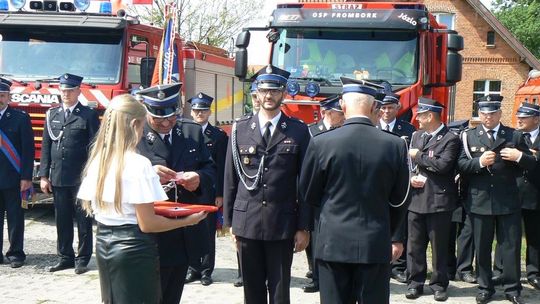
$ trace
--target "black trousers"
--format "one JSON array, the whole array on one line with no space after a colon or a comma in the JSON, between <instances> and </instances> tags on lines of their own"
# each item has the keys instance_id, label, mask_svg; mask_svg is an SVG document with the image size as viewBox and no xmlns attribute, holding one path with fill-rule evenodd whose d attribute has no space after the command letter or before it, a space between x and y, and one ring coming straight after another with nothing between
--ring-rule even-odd
<instances>
[{"instance_id":1,"label":"black trousers","mask_svg":"<svg viewBox=\"0 0 540 304\"><path fill-rule=\"evenodd\" d=\"M526 271L528 279L540 278L540 271L539 273L540 265L540 210L532 210L522 209L522 213L524 224L525 235L527 244L526 259Z\"/></svg>"},{"instance_id":2,"label":"black trousers","mask_svg":"<svg viewBox=\"0 0 540 304\"><path fill-rule=\"evenodd\" d=\"M451 223L452 211L424 214L416 213L409 210L408 217L408 244L407 259L409 288L422 288L427 277L427 259L426 254L428 243L431 243L432 255L432 264L433 272L429 283L431 290L438 291L446 290L449 283L448 276L448 246Z\"/></svg>"},{"instance_id":3,"label":"black trousers","mask_svg":"<svg viewBox=\"0 0 540 304\"><path fill-rule=\"evenodd\" d=\"M319 272L320 294L321 304L348 304L352 303L379 304L384 304L389 303L390 289L390 263L384 264L359 264L332 262L316 259L319 266Z\"/></svg>"},{"instance_id":4,"label":"black trousers","mask_svg":"<svg viewBox=\"0 0 540 304\"><path fill-rule=\"evenodd\" d=\"M79 187L74 185L73 187L53 187L56 226L57 228L57 246L58 254L64 262L71 263L75 262L78 264L86 266L91 258L93 245L92 234L92 218L88 216L77 201L76 195ZM78 238L78 250L76 258L73 248L73 240L74 236L73 223L73 218L75 218L77 224Z\"/></svg>"},{"instance_id":5,"label":"black trousers","mask_svg":"<svg viewBox=\"0 0 540 304\"><path fill-rule=\"evenodd\" d=\"M245 304L263 304L268 303L268 298L271 304L290 304L290 285L294 243L293 239L274 241L265 241L248 239L236 236L239 253L243 282Z\"/></svg>"},{"instance_id":6,"label":"black trousers","mask_svg":"<svg viewBox=\"0 0 540 304\"><path fill-rule=\"evenodd\" d=\"M391 269L392 273L405 273L407 269L407 236L408 232L407 231L408 227L407 222L407 218L406 218L403 224L404 224L404 228L405 238L403 241L403 251L400 257L395 261L391 263Z\"/></svg>"},{"instance_id":7,"label":"black trousers","mask_svg":"<svg viewBox=\"0 0 540 304\"><path fill-rule=\"evenodd\" d=\"M211 276L213 272L215 265L215 257L216 235L216 213L209 213L205 221L208 227L208 246L205 246L208 250L202 257L200 261L195 261L190 264L188 271L193 273L202 275Z\"/></svg>"},{"instance_id":8,"label":"black trousers","mask_svg":"<svg viewBox=\"0 0 540 304\"><path fill-rule=\"evenodd\" d=\"M478 286L481 291L495 292L492 280L492 267L491 262L492 244L496 232L497 242L501 247L501 254L504 271L503 275L504 289L506 294L512 296L519 295L522 288L520 281L520 260L521 238L521 212L511 213L513 214L501 215L481 215L472 213L471 217L474 234L474 242L476 253L476 258L478 281Z\"/></svg>"},{"instance_id":9,"label":"black trousers","mask_svg":"<svg viewBox=\"0 0 540 304\"><path fill-rule=\"evenodd\" d=\"M185 264L172 267L160 267L160 274L162 293L162 304L176 304L180 303L183 291L184 286L184 282L187 274L188 268L188 264Z\"/></svg>"},{"instance_id":10,"label":"black trousers","mask_svg":"<svg viewBox=\"0 0 540 304\"><path fill-rule=\"evenodd\" d=\"M319 276L318 265L314 257L314 252L313 252L316 247L317 238L318 234L315 228L310 235L310 241L308 246L306 249L306 254L308 262L309 270L312 271L312 281L318 285L319 280ZM315 218L314 219L314 227L318 227L319 216L320 212L318 207L314 209Z\"/></svg>"},{"instance_id":11,"label":"black trousers","mask_svg":"<svg viewBox=\"0 0 540 304\"><path fill-rule=\"evenodd\" d=\"M141 232L138 225L106 226L99 223L96 235L96 258L99 274L102 299L103 303L140 303L159 304L161 295L159 276L159 259L156 241L154 235Z\"/></svg>"},{"instance_id":12,"label":"black trousers","mask_svg":"<svg viewBox=\"0 0 540 304\"><path fill-rule=\"evenodd\" d=\"M457 274L461 276L468 272L471 273L474 271L473 264L475 250L474 249L474 245L473 230L471 218L469 214L466 214L464 222L462 227L458 234L457 239L457 253L456 268Z\"/></svg>"},{"instance_id":13,"label":"black trousers","mask_svg":"<svg viewBox=\"0 0 540 304\"><path fill-rule=\"evenodd\" d=\"M6 258L10 261L25 261L26 256L23 250L24 242L24 211L21 206L21 198L20 187L13 187L15 188L1 189L0 190L0 258L3 251L3 241L4 221L5 214L7 215L8 233L8 238L10 246L6 253Z\"/></svg>"}]
</instances>

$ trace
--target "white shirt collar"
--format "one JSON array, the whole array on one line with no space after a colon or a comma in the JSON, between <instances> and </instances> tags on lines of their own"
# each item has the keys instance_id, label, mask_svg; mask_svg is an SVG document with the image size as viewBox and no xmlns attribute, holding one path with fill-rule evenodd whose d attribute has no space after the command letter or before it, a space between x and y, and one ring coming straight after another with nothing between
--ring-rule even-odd
<instances>
[{"instance_id":1,"label":"white shirt collar","mask_svg":"<svg viewBox=\"0 0 540 304\"><path fill-rule=\"evenodd\" d=\"M0 118L3 117L4 113L6 112L8 107L4 108L4 109L0 111Z\"/></svg>"},{"instance_id":2,"label":"white shirt collar","mask_svg":"<svg viewBox=\"0 0 540 304\"><path fill-rule=\"evenodd\" d=\"M434 136L436 135L444 128L444 124L441 123L440 125L434 132L430 133L429 133L432 137L436 137Z\"/></svg>"},{"instance_id":3,"label":"white shirt collar","mask_svg":"<svg viewBox=\"0 0 540 304\"><path fill-rule=\"evenodd\" d=\"M387 123L382 119L379 120L381 127L381 129L386 130L386 126L388 125L389 127L389 131L392 131L395 125L396 121L396 119L395 119L391 122L387 124Z\"/></svg>"},{"instance_id":4,"label":"white shirt collar","mask_svg":"<svg viewBox=\"0 0 540 304\"><path fill-rule=\"evenodd\" d=\"M208 122L207 122L203 125L201 125L202 131L203 135L208 125Z\"/></svg>"},{"instance_id":5,"label":"white shirt collar","mask_svg":"<svg viewBox=\"0 0 540 304\"><path fill-rule=\"evenodd\" d=\"M538 128L534 129L533 131L529 132L523 132L526 133L530 133L531 137L531 142L533 142L533 144L540 132L540 129Z\"/></svg>"},{"instance_id":6,"label":"white shirt collar","mask_svg":"<svg viewBox=\"0 0 540 304\"><path fill-rule=\"evenodd\" d=\"M499 129L501 124L499 123L496 127L491 130L494 130L495 131L494 135L494 139L496 139L498 132ZM488 133L486 132L490 129L487 129L483 124L482 126L483 128L486 133Z\"/></svg>"},{"instance_id":7,"label":"white shirt collar","mask_svg":"<svg viewBox=\"0 0 540 304\"><path fill-rule=\"evenodd\" d=\"M330 123L327 123L323 118L323 124L328 131L329 129L330 131L331 127Z\"/></svg>"},{"instance_id":8,"label":"white shirt collar","mask_svg":"<svg viewBox=\"0 0 540 304\"><path fill-rule=\"evenodd\" d=\"M270 120L271 124L270 129L272 135L282 115L281 110L275 117ZM265 127L265 126L268 121L262 117L263 116L259 114L257 115L258 117L261 135L264 135Z\"/></svg>"},{"instance_id":9,"label":"white shirt collar","mask_svg":"<svg viewBox=\"0 0 540 304\"><path fill-rule=\"evenodd\" d=\"M69 109L72 114L75 108L78 104L79 102L77 101L74 105L68 108L66 109L63 105L63 110L66 111L68 109Z\"/></svg>"},{"instance_id":10,"label":"white shirt collar","mask_svg":"<svg viewBox=\"0 0 540 304\"><path fill-rule=\"evenodd\" d=\"M169 137L169 138L171 141L172 144L172 129L167 133L158 133L162 140L164 140L165 135L167 135L168 133Z\"/></svg>"}]
</instances>

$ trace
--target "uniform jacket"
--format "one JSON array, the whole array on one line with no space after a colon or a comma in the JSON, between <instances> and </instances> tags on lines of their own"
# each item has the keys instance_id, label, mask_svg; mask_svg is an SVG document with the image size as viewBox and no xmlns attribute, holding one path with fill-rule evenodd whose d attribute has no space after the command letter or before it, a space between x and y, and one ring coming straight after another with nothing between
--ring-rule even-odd
<instances>
[{"instance_id":1,"label":"uniform jacket","mask_svg":"<svg viewBox=\"0 0 540 304\"><path fill-rule=\"evenodd\" d=\"M405 121L398 119L396 119L396 121L392 130L388 130L391 132L401 137L406 137L407 141L410 142L411 140L412 135L416 130L416 128L411 124ZM382 129L380 122L379 123L378 121L377 128Z\"/></svg>"},{"instance_id":2,"label":"uniform jacket","mask_svg":"<svg viewBox=\"0 0 540 304\"><path fill-rule=\"evenodd\" d=\"M347 119L342 127L317 135L312 139L304 161L300 182L300 190L305 201L321 208L318 225L315 229L318 236L314 250L316 258L327 261L349 263L389 263L391 258L391 236L401 228L407 209L406 203L395 209L389 203L396 205L402 203L407 196L409 181L409 172L406 159L407 147L404 141L396 136L376 129L369 119L361 117Z\"/></svg>"},{"instance_id":3,"label":"uniform jacket","mask_svg":"<svg viewBox=\"0 0 540 304\"><path fill-rule=\"evenodd\" d=\"M3 152L0 152L0 181L0 189L6 189L20 186L20 179L32 180L32 176L34 156L34 137L30 118L28 114L17 109L13 109L8 106L0 119L0 129L9 139L18 153L21 159L21 170L19 174L7 158Z\"/></svg>"},{"instance_id":4,"label":"uniform jacket","mask_svg":"<svg viewBox=\"0 0 540 304\"><path fill-rule=\"evenodd\" d=\"M540 151L540 136L538 136L533 143L532 147L528 147L538 152L536 154L537 161L536 166L532 169L528 170L524 170L522 176L518 177L517 181L519 192L520 197L522 204L522 209L535 210L540 210L540 197L539 193L540 187L540 163L539 165L540 157L539 153Z\"/></svg>"},{"instance_id":5,"label":"uniform jacket","mask_svg":"<svg viewBox=\"0 0 540 304\"><path fill-rule=\"evenodd\" d=\"M146 125L144 129L144 135L137 147L141 155L147 157L153 165L163 165L177 172L182 171L186 172L191 171L197 172L200 177L200 187L194 192L189 192L178 184L178 201L185 203L205 203L201 201L207 192L213 193L216 172L214 163L206 147L200 125L181 118L173 128L171 133L172 143L170 147L165 144L159 134ZM201 238L202 235L207 235L207 224L203 221L196 225L157 234L161 266L173 266L187 263L199 259L206 251L206 238ZM168 191L170 201L175 199L174 191Z\"/></svg>"},{"instance_id":6,"label":"uniform jacket","mask_svg":"<svg viewBox=\"0 0 540 304\"><path fill-rule=\"evenodd\" d=\"M316 123L311 123L313 124L308 125L308 127L310 134L312 137L321 133L324 132L328 131L328 130L324 124L322 119Z\"/></svg>"},{"instance_id":7,"label":"uniform jacket","mask_svg":"<svg viewBox=\"0 0 540 304\"><path fill-rule=\"evenodd\" d=\"M229 142L225 170L224 203L224 225L231 226L234 234L238 236L250 239L267 241L292 239L297 230L310 230L312 220L310 207L302 201L297 192L297 182L305 153L310 139L309 131L306 125L297 119L291 118L282 113L281 117L274 131L269 145L265 148L259 126L258 115L243 117L236 121L236 147L239 154L240 162L248 175L255 175L264 156L264 162L259 187L251 191L247 190L240 180L233 163L232 146L232 136ZM246 184L251 185L254 180L248 179Z\"/></svg>"},{"instance_id":8,"label":"uniform jacket","mask_svg":"<svg viewBox=\"0 0 540 304\"><path fill-rule=\"evenodd\" d=\"M227 148L228 138L227 134L221 129L217 127L213 126L209 123L206 128L203 134L204 136L204 142L214 161L216 165L217 171L215 189L215 193L211 195L212 196L203 200L208 202L213 205L215 200L216 196L222 197L223 195L224 170L225 166L225 160Z\"/></svg>"},{"instance_id":9,"label":"uniform jacket","mask_svg":"<svg viewBox=\"0 0 540 304\"><path fill-rule=\"evenodd\" d=\"M457 206L457 186L455 182L455 171L459 154L461 150L461 143L459 137L448 131L448 129L445 125L424 147L423 142L425 131L419 131L414 133L411 144L411 148L420 149L413 161L417 169L416 174L428 177L423 188L411 188L411 203L408 210L423 214L448 211L454 210Z\"/></svg>"},{"instance_id":10,"label":"uniform jacket","mask_svg":"<svg viewBox=\"0 0 540 304\"><path fill-rule=\"evenodd\" d=\"M510 214L519 211L521 205L518 196L517 178L523 174L523 170L534 168L536 160L531 154L523 138L522 133L501 124L495 140L492 145L483 127L479 126L464 132L463 143L463 148L459 158L458 165L460 173L468 185L465 204L465 208L470 212L482 215L499 215ZM506 147L514 147L524 152L519 162L504 161L500 156L500 151ZM496 161L492 166L481 168L479 160L485 150L491 150L497 153ZM470 153L473 159L469 159L465 152L466 148Z\"/></svg>"},{"instance_id":11,"label":"uniform jacket","mask_svg":"<svg viewBox=\"0 0 540 304\"><path fill-rule=\"evenodd\" d=\"M99 122L98 113L88 107L84 106L79 102L67 120L65 120L65 113L62 106L49 109L49 121L45 122L42 145L40 169L39 175L43 177L48 177L54 187L76 186L80 184L80 177L84 166L87 160L89 148L99 127ZM63 130L63 135L56 141L52 140L48 131L48 124L54 136L58 136Z\"/></svg>"}]
</instances>

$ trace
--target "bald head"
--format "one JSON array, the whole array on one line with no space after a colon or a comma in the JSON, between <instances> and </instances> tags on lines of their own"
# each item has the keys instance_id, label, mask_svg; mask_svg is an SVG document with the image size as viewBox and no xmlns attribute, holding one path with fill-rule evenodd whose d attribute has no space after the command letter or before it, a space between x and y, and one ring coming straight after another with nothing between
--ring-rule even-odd
<instances>
[{"instance_id":1,"label":"bald head","mask_svg":"<svg viewBox=\"0 0 540 304\"><path fill-rule=\"evenodd\" d=\"M342 108L346 119L351 117L363 115L373 119L375 111L375 100L373 96L361 93L348 93L343 95L342 100Z\"/></svg>"}]
</instances>

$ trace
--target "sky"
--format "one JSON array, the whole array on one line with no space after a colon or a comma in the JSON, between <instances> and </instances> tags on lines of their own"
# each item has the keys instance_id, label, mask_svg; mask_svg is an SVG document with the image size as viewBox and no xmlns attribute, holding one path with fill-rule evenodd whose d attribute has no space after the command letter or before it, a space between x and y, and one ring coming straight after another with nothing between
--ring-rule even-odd
<instances>
[{"instance_id":1,"label":"sky","mask_svg":"<svg viewBox=\"0 0 540 304\"><path fill-rule=\"evenodd\" d=\"M252 32L251 37L250 44L248 48L248 65L263 65L268 63L269 55L270 48L265 37L266 32ZM248 25L251 26L264 26L267 19L271 14L273 10L278 3L286 3L299 2L295 0L286 1L282 0L266 0L261 14L262 18L253 22ZM486 7L490 8L491 0L480 0Z\"/></svg>"}]
</instances>

